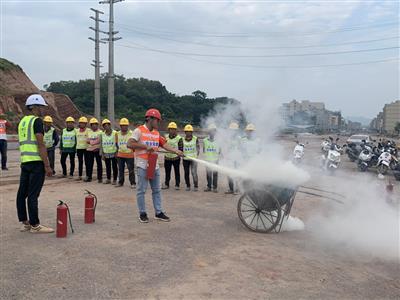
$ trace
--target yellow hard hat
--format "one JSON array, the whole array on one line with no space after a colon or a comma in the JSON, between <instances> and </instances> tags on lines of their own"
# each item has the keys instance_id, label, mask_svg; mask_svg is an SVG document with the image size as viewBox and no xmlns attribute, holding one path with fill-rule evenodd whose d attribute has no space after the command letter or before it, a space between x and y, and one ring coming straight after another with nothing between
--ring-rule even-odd
<instances>
[{"instance_id":1,"label":"yellow hard hat","mask_svg":"<svg viewBox=\"0 0 400 300\"><path fill-rule=\"evenodd\" d=\"M43 120L45 122L52 123L53 121L52 117L50 116L45 116Z\"/></svg>"},{"instance_id":2,"label":"yellow hard hat","mask_svg":"<svg viewBox=\"0 0 400 300\"><path fill-rule=\"evenodd\" d=\"M111 124L110 120L106 119L104 119L103 118L102 125L107 124Z\"/></svg>"},{"instance_id":3,"label":"yellow hard hat","mask_svg":"<svg viewBox=\"0 0 400 300\"><path fill-rule=\"evenodd\" d=\"M231 122L229 126L229 129L236 130L240 129L239 128L239 127L238 123L235 122Z\"/></svg>"},{"instance_id":4,"label":"yellow hard hat","mask_svg":"<svg viewBox=\"0 0 400 300\"><path fill-rule=\"evenodd\" d=\"M84 116L83 116L79 118L79 123L87 123L88 121L88 119Z\"/></svg>"},{"instance_id":5,"label":"yellow hard hat","mask_svg":"<svg viewBox=\"0 0 400 300\"><path fill-rule=\"evenodd\" d=\"M126 118L121 118L119 124L120 125L129 125L129 120Z\"/></svg>"},{"instance_id":6,"label":"yellow hard hat","mask_svg":"<svg viewBox=\"0 0 400 300\"><path fill-rule=\"evenodd\" d=\"M98 124L99 123L97 119L95 118L91 118L89 122L91 124Z\"/></svg>"},{"instance_id":7,"label":"yellow hard hat","mask_svg":"<svg viewBox=\"0 0 400 300\"><path fill-rule=\"evenodd\" d=\"M70 116L66 118L66 122L75 122L75 119L72 117Z\"/></svg>"},{"instance_id":8,"label":"yellow hard hat","mask_svg":"<svg viewBox=\"0 0 400 300\"><path fill-rule=\"evenodd\" d=\"M244 130L249 131L255 131L256 129L255 125L251 123L249 123L246 127L246 129Z\"/></svg>"},{"instance_id":9,"label":"yellow hard hat","mask_svg":"<svg viewBox=\"0 0 400 300\"><path fill-rule=\"evenodd\" d=\"M189 124L185 126L184 129L185 132L193 132L193 126Z\"/></svg>"},{"instance_id":10,"label":"yellow hard hat","mask_svg":"<svg viewBox=\"0 0 400 300\"><path fill-rule=\"evenodd\" d=\"M174 122L170 122L168 125L168 129L177 129L177 124Z\"/></svg>"},{"instance_id":11,"label":"yellow hard hat","mask_svg":"<svg viewBox=\"0 0 400 300\"><path fill-rule=\"evenodd\" d=\"M214 124L209 124L208 129L211 130L216 130L217 128L218 127Z\"/></svg>"}]
</instances>

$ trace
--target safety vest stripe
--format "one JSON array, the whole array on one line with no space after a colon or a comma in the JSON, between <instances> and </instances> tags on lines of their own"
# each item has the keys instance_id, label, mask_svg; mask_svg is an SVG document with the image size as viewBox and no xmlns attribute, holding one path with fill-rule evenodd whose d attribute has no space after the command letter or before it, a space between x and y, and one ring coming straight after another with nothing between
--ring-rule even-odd
<instances>
[{"instance_id":1,"label":"safety vest stripe","mask_svg":"<svg viewBox=\"0 0 400 300\"><path fill-rule=\"evenodd\" d=\"M35 156L39 155L39 152L31 152L25 151L20 153L22 154L20 155L25 156Z\"/></svg>"},{"instance_id":2,"label":"safety vest stripe","mask_svg":"<svg viewBox=\"0 0 400 300\"><path fill-rule=\"evenodd\" d=\"M30 130L32 125L32 124L36 118L32 117L29 122L28 127L27 141L32 141L32 131ZM34 144L37 144L37 141L34 141Z\"/></svg>"},{"instance_id":3,"label":"safety vest stripe","mask_svg":"<svg viewBox=\"0 0 400 300\"><path fill-rule=\"evenodd\" d=\"M27 144L31 145L35 145L38 143L35 141L27 141L29 140L25 141L19 142L20 145L27 145Z\"/></svg>"}]
</instances>

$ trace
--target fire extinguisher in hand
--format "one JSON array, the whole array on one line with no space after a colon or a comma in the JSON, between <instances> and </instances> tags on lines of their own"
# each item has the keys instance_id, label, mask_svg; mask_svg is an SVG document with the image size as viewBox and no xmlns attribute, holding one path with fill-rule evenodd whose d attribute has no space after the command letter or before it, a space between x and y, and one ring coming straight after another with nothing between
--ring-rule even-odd
<instances>
[{"instance_id":1,"label":"fire extinguisher in hand","mask_svg":"<svg viewBox=\"0 0 400 300\"><path fill-rule=\"evenodd\" d=\"M68 217L70 224L71 232L74 233L74 230L72 224L70 212L69 208L67 204L60 200L59 199L59 203L57 206L57 220L56 237L60 238L65 237L67 236L68 224Z\"/></svg>"},{"instance_id":2,"label":"fire extinguisher in hand","mask_svg":"<svg viewBox=\"0 0 400 300\"><path fill-rule=\"evenodd\" d=\"M95 221L95 212L97 204L97 198L94 194L87 190L85 190L87 195L85 198L84 223L88 224L96 222Z\"/></svg>"}]
</instances>

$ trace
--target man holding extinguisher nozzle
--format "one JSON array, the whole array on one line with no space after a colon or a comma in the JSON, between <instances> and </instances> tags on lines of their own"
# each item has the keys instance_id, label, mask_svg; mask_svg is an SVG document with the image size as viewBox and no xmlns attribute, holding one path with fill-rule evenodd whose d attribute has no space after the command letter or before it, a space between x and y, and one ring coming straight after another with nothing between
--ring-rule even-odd
<instances>
[{"instance_id":1,"label":"man holding extinguisher nozzle","mask_svg":"<svg viewBox=\"0 0 400 300\"><path fill-rule=\"evenodd\" d=\"M145 115L145 124L140 126L134 130L132 137L128 141L128 147L135 150L137 169L138 182L137 191L137 203L140 215L139 219L141 223L148 223L149 221L146 211L145 202L145 193L149 182L151 187L153 204L155 211L155 219L167 222L171 219L162 212L161 199L160 172L158 162L155 164L154 178L148 178L149 157L161 147L168 151L180 156L183 156L183 152L168 145L164 137L161 136L157 129L161 120L161 113L156 109L149 109Z\"/></svg>"}]
</instances>

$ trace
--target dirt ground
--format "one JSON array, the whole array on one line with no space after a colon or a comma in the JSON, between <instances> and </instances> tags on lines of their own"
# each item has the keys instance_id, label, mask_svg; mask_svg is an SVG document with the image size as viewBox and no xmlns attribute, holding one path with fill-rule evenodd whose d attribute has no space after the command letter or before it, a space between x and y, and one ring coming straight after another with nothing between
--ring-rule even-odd
<instances>
[{"instance_id":1,"label":"dirt ground","mask_svg":"<svg viewBox=\"0 0 400 300\"><path fill-rule=\"evenodd\" d=\"M15 201L18 184L18 152L13 150L9 152L9 171L1 173L1 232L0 236L1 248L1 299L248 299L398 299L400 294L399 261L382 259L362 254L352 255L332 249L318 242L307 229L307 219L322 203L320 198L298 193L292 211L294 216L300 217L306 224L305 231L282 232L278 234L262 234L249 231L241 223L237 215L236 207L238 196L224 195L228 183L224 176L220 176L218 195L201 191L205 185L205 170L200 166L200 192L192 192L169 190L163 192L163 206L172 221L168 223L161 223L152 219L148 224L139 224L134 191L127 186L117 189L110 185L78 182L70 179L51 178L47 179L40 198L40 219L43 224L55 227L56 207L58 200L66 201L70 206L75 233L64 239L59 239L54 235L35 235L28 233L20 233L16 216ZM84 192L85 188L93 192L99 197L95 224L83 224ZM355 166L343 155L343 163L330 188L334 189L335 181L358 175ZM320 138L307 137L307 156L310 163L318 156ZM147 197L147 207L150 218L154 215L149 191ZM293 141L281 140L290 153L294 146ZM327 176L320 173L313 175L308 185L316 187L315 176ZM395 196L400 198L400 183L395 181ZM376 177L374 172L364 175Z\"/></svg>"}]
</instances>

